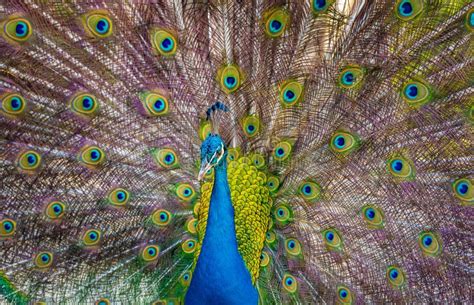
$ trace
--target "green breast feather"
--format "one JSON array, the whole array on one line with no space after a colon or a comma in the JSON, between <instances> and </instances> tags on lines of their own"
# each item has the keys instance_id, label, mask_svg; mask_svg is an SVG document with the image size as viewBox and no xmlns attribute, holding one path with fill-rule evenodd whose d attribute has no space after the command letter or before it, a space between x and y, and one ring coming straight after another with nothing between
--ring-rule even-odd
<instances>
[{"instance_id":1,"label":"green breast feather","mask_svg":"<svg viewBox=\"0 0 474 305\"><path fill-rule=\"evenodd\" d=\"M268 228L270 219L271 201L267 184L267 175L256 167L261 165L255 166L251 159L247 157L242 157L238 158L229 158L228 171L228 180L231 192L231 197L235 215L235 226L239 251L251 275L254 284L259 276L261 255L265 240L266 232ZM199 205L195 210L198 220L197 228L198 236L198 245L195 254L195 263L200 253L201 245L205 234L213 183L213 175L208 175L209 181L202 184L200 202L195 205Z\"/></svg>"}]
</instances>

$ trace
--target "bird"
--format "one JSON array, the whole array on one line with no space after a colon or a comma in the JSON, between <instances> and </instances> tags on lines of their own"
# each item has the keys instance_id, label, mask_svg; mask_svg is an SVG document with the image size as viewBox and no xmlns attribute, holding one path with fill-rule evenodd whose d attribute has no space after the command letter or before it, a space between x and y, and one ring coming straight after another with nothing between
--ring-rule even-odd
<instances>
[{"instance_id":1,"label":"bird","mask_svg":"<svg viewBox=\"0 0 474 305\"><path fill-rule=\"evenodd\" d=\"M469 304L472 299L472 246L474 81L473 49L474 3L466 0L322 0L70 1L62 2L6 0L0 4L0 304L256 304Z\"/></svg>"}]
</instances>

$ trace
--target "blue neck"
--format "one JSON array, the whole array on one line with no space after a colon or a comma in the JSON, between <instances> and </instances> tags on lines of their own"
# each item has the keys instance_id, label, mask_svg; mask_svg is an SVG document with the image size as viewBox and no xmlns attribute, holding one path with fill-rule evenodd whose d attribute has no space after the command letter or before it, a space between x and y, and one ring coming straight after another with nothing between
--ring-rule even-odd
<instances>
[{"instance_id":1,"label":"blue neck","mask_svg":"<svg viewBox=\"0 0 474 305\"><path fill-rule=\"evenodd\" d=\"M186 304L257 304L258 296L256 290L252 285L250 275L238 250L234 219L234 211L231 200L230 190L227 179L226 162L224 159L223 164L215 167L215 175L205 236L203 242L201 251L192 279L191 284L186 296Z\"/></svg>"}]
</instances>

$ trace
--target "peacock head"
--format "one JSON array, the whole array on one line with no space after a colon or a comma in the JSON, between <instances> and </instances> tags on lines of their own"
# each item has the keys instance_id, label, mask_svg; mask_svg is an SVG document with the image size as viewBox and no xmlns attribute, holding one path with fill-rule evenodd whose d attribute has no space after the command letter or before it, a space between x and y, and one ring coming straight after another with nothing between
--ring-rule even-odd
<instances>
[{"instance_id":1,"label":"peacock head","mask_svg":"<svg viewBox=\"0 0 474 305\"><path fill-rule=\"evenodd\" d=\"M205 174L212 168L222 166L226 160L227 150L226 146L221 137L217 134L210 133L201 145L201 166L200 171L198 176L198 180L202 180Z\"/></svg>"}]
</instances>

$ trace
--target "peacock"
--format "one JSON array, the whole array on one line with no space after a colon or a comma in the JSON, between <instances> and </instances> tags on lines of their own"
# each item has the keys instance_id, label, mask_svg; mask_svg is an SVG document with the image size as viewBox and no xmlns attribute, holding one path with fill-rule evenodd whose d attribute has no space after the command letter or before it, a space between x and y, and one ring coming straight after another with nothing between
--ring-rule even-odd
<instances>
[{"instance_id":1,"label":"peacock","mask_svg":"<svg viewBox=\"0 0 474 305\"><path fill-rule=\"evenodd\" d=\"M474 102L474 3L467 0L245 0L61 1L1 0L0 5L0 304L187 304L467 304L472 303L474 170L473 146Z\"/></svg>"}]
</instances>

